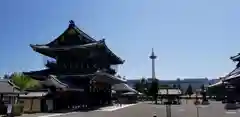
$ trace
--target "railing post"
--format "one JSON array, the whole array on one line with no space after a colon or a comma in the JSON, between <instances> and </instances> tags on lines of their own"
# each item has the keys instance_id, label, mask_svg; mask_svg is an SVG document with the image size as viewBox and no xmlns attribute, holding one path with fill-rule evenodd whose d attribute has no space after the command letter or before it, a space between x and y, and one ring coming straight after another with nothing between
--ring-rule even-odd
<instances>
[{"instance_id":1,"label":"railing post","mask_svg":"<svg viewBox=\"0 0 240 117\"><path fill-rule=\"evenodd\" d=\"M171 117L171 106L172 105L168 104L166 106L166 117Z\"/></svg>"},{"instance_id":2,"label":"railing post","mask_svg":"<svg viewBox=\"0 0 240 117\"><path fill-rule=\"evenodd\" d=\"M154 113L153 117L157 117L158 116Z\"/></svg>"},{"instance_id":3,"label":"railing post","mask_svg":"<svg viewBox=\"0 0 240 117\"><path fill-rule=\"evenodd\" d=\"M200 107L196 106L197 112L197 117L199 117L199 108Z\"/></svg>"}]
</instances>

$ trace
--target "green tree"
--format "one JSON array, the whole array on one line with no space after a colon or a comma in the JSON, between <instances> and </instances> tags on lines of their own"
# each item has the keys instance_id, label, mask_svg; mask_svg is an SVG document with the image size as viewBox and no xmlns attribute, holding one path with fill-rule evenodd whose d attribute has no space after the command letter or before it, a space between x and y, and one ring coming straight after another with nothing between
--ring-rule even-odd
<instances>
[{"instance_id":1,"label":"green tree","mask_svg":"<svg viewBox=\"0 0 240 117\"><path fill-rule=\"evenodd\" d=\"M203 91L205 90L205 87L203 83L200 88L202 92Z\"/></svg>"},{"instance_id":2,"label":"green tree","mask_svg":"<svg viewBox=\"0 0 240 117\"><path fill-rule=\"evenodd\" d=\"M147 88L147 83L145 78L143 77L140 82L140 92L143 93L144 93L146 88Z\"/></svg>"},{"instance_id":3,"label":"green tree","mask_svg":"<svg viewBox=\"0 0 240 117\"><path fill-rule=\"evenodd\" d=\"M144 79L146 78L142 78L141 81L140 79L138 83L137 81L134 85L135 90L140 91L138 92L145 93L146 95L147 84L146 80Z\"/></svg>"},{"instance_id":4,"label":"green tree","mask_svg":"<svg viewBox=\"0 0 240 117\"><path fill-rule=\"evenodd\" d=\"M143 92L145 95L149 95L149 91L150 85L147 81L148 80L144 79L143 88Z\"/></svg>"},{"instance_id":5,"label":"green tree","mask_svg":"<svg viewBox=\"0 0 240 117\"><path fill-rule=\"evenodd\" d=\"M159 85L159 89L166 89L171 87L168 85Z\"/></svg>"},{"instance_id":6,"label":"green tree","mask_svg":"<svg viewBox=\"0 0 240 117\"><path fill-rule=\"evenodd\" d=\"M187 89L185 94L189 96L189 97L193 94L193 90L191 85L190 83Z\"/></svg>"},{"instance_id":7,"label":"green tree","mask_svg":"<svg viewBox=\"0 0 240 117\"><path fill-rule=\"evenodd\" d=\"M180 84L177 84L177 90L178 88L181 92L182 95L183 93L183 91Z\"/></svg>"},{"instance_id":8,"label":"green tree","mask_svg":"<svg viewBox=\"0 0 240 117\"><path fill-rule=\"evenodd\" d=\"M211 96L209 97L216 96L216 98L222 98L220 97L224 96L224 94L225 90L226 90L224 86L217 86L209 88L208 87L207 94L207 95Z\"/></svg>"},{"instance_id":9,"label":"green tree","mask_svg":"<svg viewBox=\"0 0 240 117\"><path fill-rule=\"evenodd\" d=\"M141 92L141 87L139 82L136 82L134 85L134 89L140 92Z\"/></svg>"},{"instance_id":10,"label":"green tree","mask_svg":"<svg viewBox=\"0 0 240 117\"><path fill-rule=\"evenodd\" d=\"M36 80L32 79L32 78L21 73L13 73L10 77L10 78L14 84L20 88L21 90L32 89L37 89L41 87L40 83Z\"/></svg>"},{"instance_id":11,"label":"green tree","mask_svg":"<svg viewBox=\"0 0 240 117\"><path fill-rule=\"evenodd\" d=\"M149 90L149 94L152 96L155 101L155 104L157 104L158 91L159 89L158 81L159 80L155 79L151 82Z\"/></svg>"},{"instance_id":12,"label":"green tree","mask_svg":"<svg viewBox=\"0 0 240 117\"><path fill-rule=\"evenodd\" d=\"M177 86L178 89L182 90L181 85L179 83Z\"/></svg>"},{"instance_id":13,"label":"green tree","mask_svg":"<svg viewBox=\"0 0 240 117\"><path fill-rule=\"evenodd\" d=\"M7 74L6 73L3 77L3 79L9 79L11 77Z\"/></svg>"},{"instance_id":14,"label":"green tree","mask_svg":"<svg viewBox=\"0 0 240 117\"><path fill-rule=\"evenodd\" d=\"M146 83L146 79L143 77L140 82L140 84L144 87Z\"/></svg>"},{"instance_id":15,"label":"green tree","mask_svg":"<svg viewBox=\"0 0 240 117\"><path fill-rule=\"evenodd\" d=\"M178 87L177 86L176 84L173 84L173 87L174 89Z\"/></svg>"}]
</instances>

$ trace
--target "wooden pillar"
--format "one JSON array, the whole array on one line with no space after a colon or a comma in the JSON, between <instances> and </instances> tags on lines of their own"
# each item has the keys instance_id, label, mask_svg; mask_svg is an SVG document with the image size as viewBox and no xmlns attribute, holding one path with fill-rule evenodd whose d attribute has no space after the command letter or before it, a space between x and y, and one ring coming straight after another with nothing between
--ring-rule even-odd
<instances>
[{"instance_id":1,"label":"wooden pillar","mask_svg":"<svg viewBox=\"0 0 240 117\"><path fill-rule=\"evenodd\" d=\"M30 106L30 110L32 113L33 103L34 98L31 98Z\"/></svg>"},{"instance_id":2,"label":"wooden pillar","mask_svg":"<svg viewBox=\"0 0 240 117\"><path fill-rule=\"evenodd\" d=\"M91 98L90 84L91 86L90 80L88 80L86 85L85 86L84 101L83 99L84 108L85 106L89 107L91 105L90 102L92 102L88 99Z\"/></svg>"},{"instance_id":3,"label":"wooden pillar","mask_svg":"<svg viewBox=\"0 0 240 117\"><path fill-rule=\"evenodd\" d=\"M3 102L3 94L0 94L1 101Z\"/></svg>"},{"instance_id":4,"label":"wooden pillar","mask_svg":"<svg viewBox=\"0 0 240 117\"><path fill-rule=\"evenodd\" d=\"M108 104L111 104L112 94L111 86L112 85L108 84Z\"/></svg>"}]
</instances>

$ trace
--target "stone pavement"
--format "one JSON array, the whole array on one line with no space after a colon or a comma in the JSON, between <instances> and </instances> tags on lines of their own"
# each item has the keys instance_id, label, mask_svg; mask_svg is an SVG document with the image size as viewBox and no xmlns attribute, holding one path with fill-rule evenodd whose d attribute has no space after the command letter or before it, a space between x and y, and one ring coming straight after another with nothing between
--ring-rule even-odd
<instances>
[{"instance_id":1,"label":"stone pavement","mask_svg":"<svg viewBox=\"0 0 240 117\"><path fill-rule=\"evenodd\" d=\"M37 117L47 115L49 115L49 113L36 113L32 114L24 114L21 116L19 117Z\"/></svg>"},{"instance_id":2,"label":"stone pavement","mask_svg":"<svg viewBox=\"0 0 240 117\"><path fill-rule=\"evenodd\" d=\"M115 109L103 111L104 110L100 111L80 112L68 113L65 115L61 115L61 117L151 117L155 114L159 117L166 117L166 109L165 105L157 105L147 102L138 104L135 105L127 106L124 108ZM210 105L206 105L198 106L199 112L199 117L240 117L240 111L238 110L231 111L227 111L224 109L224 105L220 102L211 102L211 104ZM197 109L195 105L191 101L186 104L186 103L181 104L183 105L175 105L171 106L172 117L197 117ZM50 115L44 116L37 116L40 117L54 117Z\"/></svg>"}]
</instances>

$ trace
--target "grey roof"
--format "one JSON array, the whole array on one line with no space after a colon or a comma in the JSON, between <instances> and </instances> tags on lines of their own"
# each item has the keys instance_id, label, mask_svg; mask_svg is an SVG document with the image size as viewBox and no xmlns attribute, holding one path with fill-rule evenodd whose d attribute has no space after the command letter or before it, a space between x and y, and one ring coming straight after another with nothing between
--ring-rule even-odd
<instances>
[{"instance_id":1,"label":"grey roof","mask_svg":"<svg viewBox=\"0 0 240 117\"><path fill-rule=\"evenodd\" d=\"M96 81L101 82L106 82L111 84L126 83L127 81L125 79L121 78L118 77L104 72L105 71L97 71L96 73L90 74L65 74L54 76L56 75L51 75L49 78L49 74L56 74L55 72L50 69L47 69L39 71L25 72L24 74L32 76L33 78L37 80L41 80L41 81L50 79L52 81L48 81L48 83L58 85L56 84L60 84L64 87L68 85L70 83L68 82L62 81L67 77L72 77L87 78L85 77L91 78ZM50 78L51 77L53 78Z\"/></svg>"},{"instance_id":2,"label":"grey roof","mask_svg":"<svg viewBox=\"0 0 240 117\"><path fill-rule=\"evenodd\" d=\"M96 76L91 80L94 80L100 82L105 82L109 83L113 85L121 83L126 83L126 80L120 78L116 76L114 76L110 74L99 71L100 72L96 72L95 74Z\"/></svg>"},{"instance_id":3,"label":"grey roof","mask_svg":"<svg viewBox=\"0 0 240 117\"><path fill-rule=\"evenodd\" d=\"M77 84L75 84L66 77L71 76L81 77L85 78L88 77L92 77L92 81L101 82L103 82L108 83L112 85L121 83L125 83L126 81L126 80L119 78L115 76L111 75L110 74L99 71L100 72L97 72L93 74L77 75L60 75L62 76L49 75L48 78L43 81L41 81L42 84L46 86L55 86L57 88L68 90L72 90L83 91L82 87L81 89Z\"/></svg>"},{"instance_id":4,"label":"grey roof","mask_svg":"<svg viewBox=\"0 0 240 117\"><path fill-rule=\"evenodd\" d=\"M30 45L34 50L39 49L45 50L56 51L63 51L75 49L86 49L92 47L96 47L104 44L101 42L101 39L100 41L87 44L81 45L75 45L71 46L73 45L69 46L57 47L50 47L46 45L32 45L32 44Z\"/></svg>"},{"instance_id":5,"label":"grey roof","mask_svg":"<svg viewBox=\"0 0 240 117\"><path fill-rule=\"evenodd\" d=\"M30 44L30 47L35 51L39 52L43 54L48 54L48 50L50 52L56 52L75 50L77 49L81 50L85 49L98 48L101 46L101 47L105 48L106 52L112 57L114 57L118 62L119 60L119 64L123 64L124 62L124 60L119 57L110 50L105 43L105 42L104 38L103 40L97 41L95 42L82 45L74 45L64 46L56 47L52 47L45 45L36 45ZM56 55L50 55L49 56L53 57Z\"/></svg>"},{"instance_id":6,"label":"grey roof","mask_svg":"<svg viewBox=\"0 0 240 117\"><path fill-rule=\"evenodd\" d=\"M116 84L112 86L112 89L116 91L122 91L135 92L139 92L137 91L136 90L132 88L128 85L124 83L119 83L121 84Z\"/></svg>"},{"instance_id":7,"label":"grey roof","mask_svg":"<svg viewBox=\"0 0 240 117\"><path fill-rule=\"evenodd\" d=\"M218 82L208 86L210 88L220 86L223 84L223 81L221 80Z\"/></svg>"},{"instance_id":8,"label":"grey roof","mask_svg":"<svg viewBox=\"0 0 240 117\"><path fill-rule=\"evenodd\" d=\"M57 77L53 75L49 75L49 78L47 79L43 82L45 84L43 85L52 86L52 85L55 86L57 88L66 88L67 86L67 84L63 83L56 78Z\"/></svg>"},{"instance_id":9,"label":"grey roof","mask_svg":"<svg viewBox=\"0 0 240 117\"><path fill-rule=\"evenodd\" d=\"M2 79L1 81L0 79L0 93L20 93L20 91L18 87L16 86L9 80Z\"/></svg>"},{"instance_id":10,"label":"grey roof","mask_svg":"<svg viewBox=\"0 0 240 117\"><path fill-rule=\"evenodd\" d=\"M53 75L49 75L49 78L44 81L42 81L43 84L47 86L56 86L54 87L66 90L72 90L79 91L83 91L85 90L78 87L79 86L74 85L70 82L66 80L62 79L57 79L57 77Z\"/></svg>"},{"instance_id":11,"label":"grey roof","mask_svg":"<svg viewBox=\"0 0 240 117\"><path fill-rule=\"evenodd\" d=\"M70 20L69 23L69 25L67 29L58 37L54 40L47 44L48 45L55 45L57 41L58 42L61 38L62 36L67 35L69 34L67 33L71 30L75 30L73 31L76 32L76 35L78 38L79 39L86 42L91 43L97 41L91 37L81 30L76 26L73 20ZM81 37L83 36L84 38Z\"/></svg>"},{"instance_id":12,"label":"grey roof","mask_svg":"<svg viewBox=\"0 0 240 117\"><path fill-rule=\"evenodd\" d=\"M231 72L224 77L224 80L229 80L233 79L238 78L240 77L240 67L235 68L232 72Z\"/></svg>"},{"instance_id":13,"label":"grey roof","mask_svg":"<svg viewBox=\"0 0 240 117\"><path fill-rule=\"evenodd\" d=\"M123 95L138 95L138 93L134 92L127 92L125 93L121 94Z\"/></svg>"},{"instance_id":14,"label":"grey roof","mask_svg":"<svg viewBox=\"0 0 240 117\"><path fill-rule=\"evenodd\" d=\"M20 94L19 96L24 98L25 97L42 97L47 95L49 93L47 92L29 92L25 94Z\"/></svg>"},{"instance_id":15,"label":"grey roof","mask_svg":"<svg viewBox=\"0 0 240 117\"><path fill-rule=\"evenodd\" d=\"M182 94L181 90L177 89L159 89L158 92L159 95L181 95Z\"/></svg>"},{"instance_id":16,"label":"grey roof","mask_svg":"<svg viewBox=\"0 0 240 117\"><path fill-rule=\"evenodd\" d=\"M232 56L229 58L234 61L239 61L240 59L240 53L236 54L238 55Z\"/></svg>"},{"instance_id":17,"label":"grey roof","mask_svg":"<svg viewBox=\"0 0 240 117\"><path fill-rule=\"evenodd\" d=\"M85 48L85 46L74 46L77 45L81 45L86 44L93 43L95 44L100 41L97 41L82 31L73 23L72 23L73 21L70 22L69 26L61 35L51 42L47 44L35 45L30 45L34 51L47 55L54 58L57 56L52 53L41 51L44 50L49 49L50 46L50 48L53 47L60 46L59 42L60 40L60 43L63 38L64 40L62 41L68 41L69 39L64 39L65 38L63 37L70 38L72 39L70 40L76 40L74 44L68 44L75 48ZM105 52L109 53L109 55L115 59L117 59L116 60L114 64L123 64L124 62L124 60L123 60L114 53L103 43L103 44L105 48ZM53 50L58 50L63 51L71 49L69 47L63 48L56 48ZM73 34L69 34L69 32L74 32ZM103 41L104 43L104 38ZM91 45L93 44L89 44Z\"/></svg>"},{"instance_id":18,"label":"grey roof","mask_svg":"<svg viewBox=\"0 0 240 117\"><path fill-rule=\"evenodd\" d=\"M126 83L126 80L123 79L113 75L100 71L95 72L97 73L92 74L76 75L62 75L56 76L59 78L55 78L57 77L53 75L50 75L54 78L52 78L55 82L55 84L60 84L64 86L68 86L70 82L71 85L71 82L65 81L65 78L70 76L81 77L85 78L88 77L93 78L91 79L92 81L103 82L108 83L112 85L122 83Z\"/></svg>"}]
</instances>

